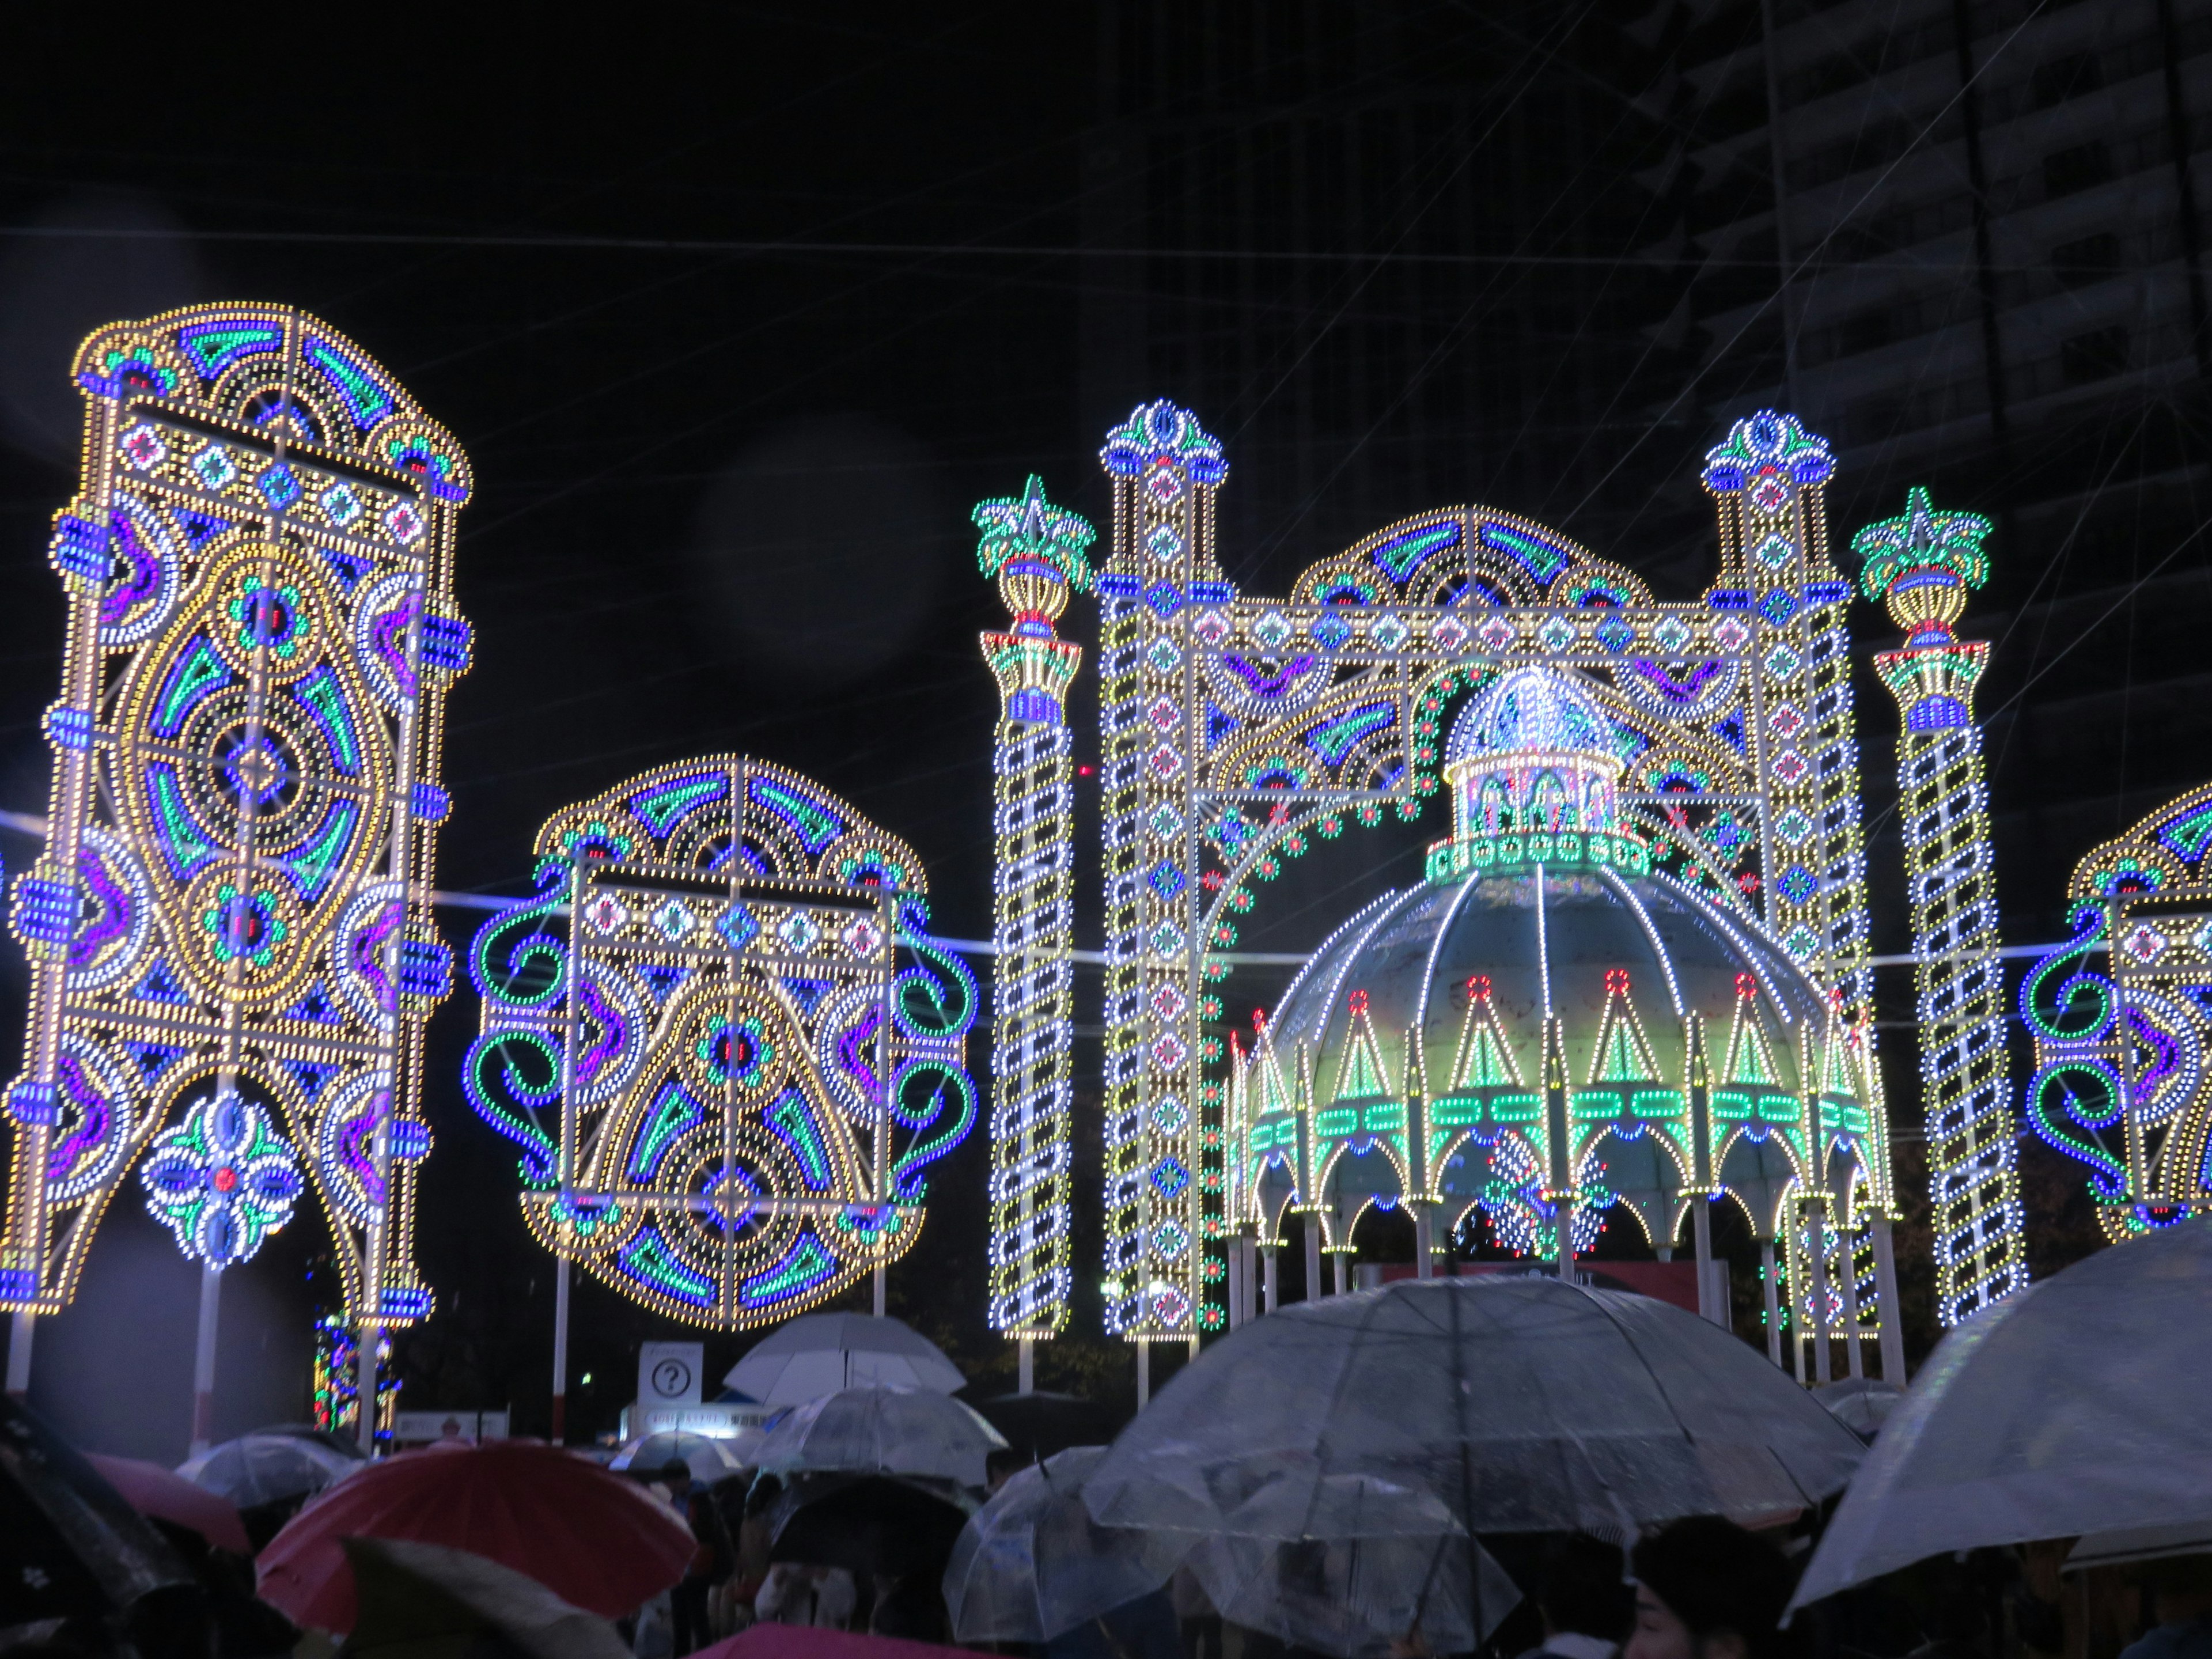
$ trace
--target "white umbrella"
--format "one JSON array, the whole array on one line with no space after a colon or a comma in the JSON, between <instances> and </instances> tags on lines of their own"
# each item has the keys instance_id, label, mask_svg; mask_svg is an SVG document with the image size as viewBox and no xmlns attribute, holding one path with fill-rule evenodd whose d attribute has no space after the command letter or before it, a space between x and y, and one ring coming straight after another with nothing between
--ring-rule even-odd
<instances>
[{"instance_id":1,"label":"white umbrella","mask_svg":"<svg viewBox=\"0 0 2212 1659\"><path fill-rule=\"evenodd\" d=\"M986 1484L988 1454L1007 1444L988 1423L966 1404L931 1391L871 1386L842 1389L794 1407L772 1423L758 1452L761 1467L782 1473L842 1472L946 1480L977 1488Z\"/></svg>"},{"instance_id":2,"label":"white umbrella","mask_svg":"<svg viewBox=\"0 0 2212 1659\"><path fill-rule=\"evenodd\" d=\"M897 1319L848 1314L805 1315L789 1321L750 1349L724 1377L726 1386L750 1399L770 1405L796 1405L841 1389L874 1383L951 1394L965 1385L964 1376L935 1345Z\"/></svg>"},{"instance_id":3,"label":"white umbrella","mask_svg":"<svg viewBox=\"0 0 2212 1659\"><path fill-rule=\"evenodd\" d=\"M635 1437L619 1448L606 1466L611 1470L638 1474L655 1474L672 1461L684 1461L696 1480L708 1484L755 1465L757 1450L765 1439L758 1431L748 1429L733 1437L710 1437L686 1431L659 1431Z\"/></svg>"},{"instance_id":4,"label":"white umbrella","mask_svg":"<svg viewBox=\"0 0 2212 1659\"><path fill-rule=\"evenodd\" d=\"M1183 1368L1117 1439L1083 1493L1102 1523L1222 1531L1227 1516L1273 1479L1364 1475L1433 1495L1469 1533L1636 1528L1694 1513L1757 1522L1809 1506L1840 1489L1865 1453L1858 1438L1752 1347L1692 1314L1648 1297L1564 1285L1555 1279L1496 1277L1401 1281L1379 1290L1300 1304L1243 1327Z\"/></svg>"},{"instance_id":5,"label":"white umbrella","mask_svg":"<svg viewBox=\"0 0 2212 1659\"><path fill-rule=\"evenodd\" d=\"M2071 1549L2061 1571L2066 1572L2185 1555L2212 1553L2212 1519L2201 1519L2194 1522L2153 1527L2132 1528L2082 1537Z\"/></svg>"},{"instance_id":6,"label":"white umbrella","mask_svg":"<svg viewBox=\"0 0 2212 1659\"><path fill-rule=\"evenodd\" d=\"M285 1432L257 1431L220 1444L179 1467L176 1473L194 1484L225 1498L241 1509L319 1492L368 1465L364 1462L346 1456L319 1439Z\"/></svg>"},{"instance_id":7,"label":"white umbrella","mask_svg":"<svg viewBox=\"0 0 2212 1659\"><path fill-rule=\"evenodd\" d=\"M2195 1219L2105 1249L1963 1322L1943 1340L1887 1422L1824 1534L1791 1605L1798 1607L1936 1553L2202 1520L2212 1487L2212 1401L2196 1382L2212 1369L2212 1326L2205 1319L2207 1285L2212 1284L2212 1221Z\"/></svg>"},{"instance_id":8,"label":"white umbrella","mask_svg":"<svg viewBox=\"0 0 2212 1659\"><path fill-rule=\"evenodd\" d=\"M1218 1532L1198 1543L1188 1564L1224 1620L1341 1659L1380 1659L1417 1631L1430 1650L1456 1652L1475 1649L1522 1598L1517 1586L1433 1493L1361 1474L1317 1475L1304 1468L1284 1471L1221 1518Z\"/></svg>"},{"instance_id":9,"label":"white umbrella","mask_svg":"<svg viewBox=\"0 0 2212 1659\"><path fill-rule=\"evenodd\" d=\"M1843 1379L1814 1387L1811 1392L1822 1405L1865 1440L1871 1442L1905 1394L1902 1386L1888 1380L1858 1377Z\"/></svg>"},{"instance_id":10,"label":"white umbrella","mask_svg":"<svg viewBox=\"0 0 2212 1659\"><path fill-rule=\"evenodd\" d=\"M1162 1586L1192 1543L1188 1536L1097 1526L1081 1501L1079 1486L1106 1453L1103 1446L1069 1449L1013 1475L968 1522L955 1545L942 1581L955 1638L966 1644L981 1641L1044 1643Z\"/></svg>"}]
</instances>

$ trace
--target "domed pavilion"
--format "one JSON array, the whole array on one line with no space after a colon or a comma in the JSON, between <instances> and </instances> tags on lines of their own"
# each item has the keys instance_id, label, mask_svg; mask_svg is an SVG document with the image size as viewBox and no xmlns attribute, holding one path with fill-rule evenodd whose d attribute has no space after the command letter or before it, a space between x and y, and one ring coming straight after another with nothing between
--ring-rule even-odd
<instances>
[{"instance_id":1,"label":"domed pavilion","mask_svg":"<svg viewBox=\"0 0 2212 1659\"><path fill-rule=\"evenodd\" d=\"M1570 672L1527 666L1504 675L1458 715L1445 750L1453 833L1430 849L1425 881L1376 897L1316 950L1256 1035L1235 1045L1231 1095L1231 1211L1262 1249L1279 1243L1287 1212L1307 1216L1309 1285L1317 1284L1322 1249L1345 1261L1362 1214L1407 1205L1417 1224L1419 1272L1429 1273L1435 1243L1480 1211L1505 1247L1570 1270L1605 1224L1633 1225L1666 1258L1689 1220L1703 1310L1726 1322L1711 1261L1710 1200L1738 1204L1761 1243L1772 1334L1777 1245L1799 1329L1822 1303L1835 1330L1871 1337L1896 1304L1887 1220L1893 1207L1887 1128L1865 1040L1755 921L1657 869L1619 799L1622 770L1610 722Z\"/></svg>"}]
</instances>

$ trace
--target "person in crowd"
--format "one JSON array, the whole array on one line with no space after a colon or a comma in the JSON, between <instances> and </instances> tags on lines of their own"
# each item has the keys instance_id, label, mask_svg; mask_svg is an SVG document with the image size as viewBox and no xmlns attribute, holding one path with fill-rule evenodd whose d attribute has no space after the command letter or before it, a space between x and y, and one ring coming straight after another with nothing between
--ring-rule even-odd
<instances>
[{"instance_id":1,"label":"person in crowd","mask_svg":"<svg viewBox=\"0 0 2212 1659\"><path fill-rule=\"evenodd\" d=\"M1674 1522L1637 1543L1631 1559L1636 1584L1634 1626L1622 1659L1792 1659L1795 1644L1778 1625L1793 1589L1793 1573L1780 1552L1767 1541L1722 1518L1696 1516Z\"/></svg>"},{"instance_id":2,"label":"person in crowd","mask_svg":"<svg viewBox=\"0 0 2212 1659\"><path fill-rule=\"evenodd\" d=\"M1224 1623L1194 1572L1186 1565L1177 1568L1169 1584L1170 1599L1179 1624L1183 1659L1224 1659Z\"/></svg>"},{"instance_id":3,"label":"person in crowd","mask_svg":"<svg viewBox=\"0 0 2212 1659\"><path fill-rule=\"evenodd\" d=\"M870 1634L945 1645L951 1636L942 1595L929 1573L910 1571L901 1574L879 1572L875 1576L873 1607L867 1625Z\"/></svg>"},{"instance_id":4,"label":"person in crowd","mask_svg":"<svg viewBox=\"0 0 2212 1659\"><path fill-rule=\"evenodd\" d=\"M2151 1561L2142 1569L2142 1587L2155 1625L2146 1633L2123 1650L2118 1659L2212 1659L2212 1557L2191 1555Z\"/></svg>"},{"instance_id":5,"label":"person in crowd","mask_svg":"<svg viewBox=\"0 0 2212 1659\"><path fill-rule=\"evenodd\" d=\"M691 1531L696 1547L682 1577L670 1593L672 1656L679 1659L714 1640L709 1612L712 1589L731 1577L735 1566L735 1550L711 1493L694 1481L690 1467L681 1460L672 1460L662 1470L662 1481Z\"/></svg>"},{"instance_id":6,"label":"person in crowd","mask_svg":"<svg viewBox=\"0 0 2212 1659\"><path fill-rule=\"evenodd\" d=\"M1045 1659L1182 1659L1181 1637L1171 1601L1164 1588L1121 1605L1048 1641L1044 1646Z\"/></svg>"},{"instance_id":7,"label":"person in crowd","mask_svg":"<svg viewBox=\"0 0 2212 1659\"><path fill-rule=\"evenodd\" d=\"M754 1603L759 1622L844 1629L849 1627L857 1602L857 1585L851 1572L842 1567L780 1561L770 1566Z\"/></svg>"},{"instance_id":8,"label":"person in crowd","mask_svg":"<svg viewBox=\"0 0 2212 1659\"><path fill-rule=\"evenodd\" d=\"M1539 1567L1534 1600L1541 1621L1543 1640L1521 1659L1614 1659L1635 1618L1634 1594L1625 1581L1625 1564L1620 1547L1579 1532L1556 1541Z\"/></svg>"},{"instance_id":9,"label":"person in crowd","mask_svg":"<svg viewBox=\"0 0 2212 1659\"><path fill-rule=\"evenodd\" d=\"M987 1492L994 1496L1015 1474L1030 1466L1034 1460L1029 1453L1011 1447L994 1449L987 1454L985 1464Z\"/></svg>"}]
</instances>

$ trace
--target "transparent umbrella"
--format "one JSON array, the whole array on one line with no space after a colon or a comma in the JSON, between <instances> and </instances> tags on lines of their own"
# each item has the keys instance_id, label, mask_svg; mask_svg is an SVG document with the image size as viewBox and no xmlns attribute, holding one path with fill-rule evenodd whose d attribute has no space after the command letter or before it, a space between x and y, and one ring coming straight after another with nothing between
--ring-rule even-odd
<instances>
[{"instance_id":1,"label":"transparent umbrella","mask_svg":"<svg viewBox=\"0 0 2212 1659\"><path fill-rule=\"evenodd\" d=\"M1984 1547L2203 1521L2212 1487L2212 1414L2197 1382L2212 1370L2212 1326L2204 1320L2206 1285L2212 1281L2212 1220L2198 1218L2106 1249L1960 1323L1942 1342L1887 1420L1806 1570L1793 1605L1802 1606L1926 1557Z\"/></svg>"},{"instance_id":2,"label":"transparent umbrella","mask_svg":"<svg viewBox=\"0 0 2212 1659\"><path fill-rule=\"evenodd\" d=\"M757 1454L761 1467L781 1472L823 1471L890 1474L942 1479L979 1488L986 1483L986 1457L1007 1444L992 1426L967 1405L935 1392L882 1387L844 1389L795 1407L772 1424Z\"/></svg>"},{"instance_id":3,"label":"transparent umbrella","mask_svg":"<svg viewBox=\"0 0 2212 1659\"><path fill-rule=\"evenodd\" d=\"M1188 1564L1224 1618L1297 1645L1353 1659L1388 1654L1394 1644L1417 1635L1430 1651L1457 1652L1474 1649L1522 1598L1517 1586L1433 1494L1362 1474L1316 1475L1306 1468L1279 1474L1221 1520L1219 1530L1196 1544Z\"/></svg>"},{"instance_id":4,"label":"transparent umbrella","mask_svg":"<svg viewBox=\"0 0 2212 1659\"><path fill-rule=\"evenodd\" d=\"M758 1431L748 1430L736 1437L709 1437L685 1431L661 1431L635 1437L619 1448L606 1467L614 1471L650 1477L672 1462L684 1462L696 1480L708 1484L753 1466L750 1459L765 1439Z\"/></svg>"},{"instance_id":5,"label":"transparent umbrella","mask_svg":"<svg viewBox=\"0 0 2212 1659\"><path fill-rule=\"evenodd\" d=\"M918 1388L948 1395L964 1386L964 1376L934 1344L896 1318L839 1313L802 1316L788 1321L745 1353L725 1376L726 1386L750 1399L771 1405L799 1404L848 1387L872 1384Z\"/></svg>"},{"instance_id":6,"label":"transparent umbrella","mask_svg":"<svg viewBox=\"0 0 2212 1659\"><path fill-rule=\"evenodd\" d=\"M1100 1527L1091 1519L1079 1494L1081 1483L1106 1454L1103 1446L1070 1449L1014 1475L969 1522L955 1544L942 1586L956 1638L961 1641L1044 1642L1160 1588L1194 1541L1186 1534Z\"/></svg>"},{"instance_id":7,"label":"transparent umbrella","mask_svg":"<svg viewBox=\"0 0 2212 1659\"><path fill-rule=\"evenodd\" d=\"M220 1444L178 1468L179 1475L244 1509L322 1492L367 1466L362 1461L347 1456L315 1438L283 1432L257 1431Z\"/></svg>"},{"instance_id":8,"label":"transparent umbrella","mask_svg":"<svg viewBox=\"0 0 2212 1659\"><path fill-rule=\"evenodd\" d=\"M1865 1450L1856 1436L1753 1348L1695 1316L1650 1298L1564 1285L1553 1278L1417 1280L1297 1305L1245 1326L1184 1368L1119 1437L1083 1490L1093 1516L1105 1524L1188 1528L1211 1530L1273 1478L1363 1474L1434 1495L1469 1533L1637 1528L1690 1513L1759 1521L1805 1508L1843 1487Z\"/></svg>"}]
</instances>

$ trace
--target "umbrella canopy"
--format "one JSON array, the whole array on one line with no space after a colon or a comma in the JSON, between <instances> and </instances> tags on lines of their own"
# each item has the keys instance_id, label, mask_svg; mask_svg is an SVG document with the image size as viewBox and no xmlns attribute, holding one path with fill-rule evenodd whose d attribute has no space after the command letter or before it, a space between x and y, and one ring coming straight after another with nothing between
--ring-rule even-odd
<instances>
[{"instance_id":1,"label":"umbrella canopy","mask_svg":"<svg viewBox=\"0 0 2212 1659\"><path fill-rule=\"evenodd\" d=\"M351 1462L367 1462L368 1455L354 1436L304 1423L285 1423L264 1425L248 1431L253 1435L312 1440Z\"/></svg>"},{"instance_id":2,"label":"umbrella canopy","mask_svg":"<svg viewBox=\"0 0 2212 1659\"><path fill-rule=\"evenodd\" d=\"M978 1488L985 1484L987 1455L1007 1443L974 1409L942 1394L914 1389L871 1386L841 1389L793 1408L772 1425L759 1451L761 1467L784 1472L808 1471L892 1474L941 1479Z\"/></svg>"},{"instance_id":3,"label":"umbrella canopy","mask_svg":"<svg viewBox=\"0 0 2212 1659\"><path fill-rule=\"evenodd\" d=\"M1183 1534L1097 1526L1081 1500L1079 1487L1105 1455L1105 1448L1094 1446L1067 1449L1013 1475L968 1522L954 1547L942 1583L954 1634L963 1642L1045 1642L1162 1586L1189 1548L1191 1540Z\"/></svg>"},{"instance_id":4,"label":"umbrella canopy","mask_svg":"<svg viewBox=\"0 0 2212 1659\"><path fill-rule=\"evenodd\" d=\"M364 1467L364 1461L346 1456L317 1437L283 1431L256 1431L222 1443L179 1467L177 1474L244 1509L321 1492Z\"/></svg>"},{"instance_id":5,"label":"umbrella canopy","mask_svg":"<svg viewBox=\"0 0 2212 1659\"><path fill-rule=\"evenodd\" d=\"M753 1466L748 1454L755 1454L765 1437L750 1429L734 1438L708 1437L686 1431L661 1431L635 1437L622 1445L606 1466L611 1470L650 1478L672 1462L684 1462L697 1481L706 1485Z\"/></svg>"},{"instance_id":6,"label":"umbrella canopy","mask_svg":"<svg viewBox=\"0 0 2212 1659\"><path fill-rule=\"evenodd\" d=\"M1643 1296L1587 1289L1551 1279L1497 1277L1400 1281L1380 1290L1300 1304L1243 1327L1182 1370L1116 1441L1083 1491L1093 1515L1106 1524L1224 1531L1225 1518L1271 1481L1294 1473L1326 1495L1325 1477L1360 1474L1434 1495L1469 1533L1637 1528L1692 1513L1757 1522L1802 1509L1841 1488L1865 1450L1848 1429L1752 1348L1696 1316Z\"/></svg>"},{"instance_id":7,"label":"umbrella canopy","mask_svg":"<svg viewBox=\"0 0 2212 1659\"><path fill-rule=\"evenodd\" d=\"M763 1623L756 1624L739 1634L698 1651L694 1659L975 1659L972 1650L891 1638L843 1632L830 1628Z\"/></svg>"},{"instance_id":8,"label":"umbrella canopy","mask_svg":"<svg viewBox=\"0 0 2212 1659\"><path fill-rule=\"evenodd\" d=\"M609 1623L567 1602L537 1581L478 1555L435 1544L371 1538L349 1538L343 1541L356 1587L358 1607L354 1628L339 1650L349 1659L464 1659L489 1634L531 1659L629 1659L629 1650Z\"/></svg>"},{"instance_id":9,"label":"umbrella canopy","mask_svg":"<svg viewBox=\"0 0 2212 1659\"><path fill-rule=\"evenodd\" d=\"M1444 1513L1437 1531L1363 1537L1316 1538L1293 1541L1229 1535L1205 1540L1192 1551L1188 1565L1224 1619L1301 1647L1352 1659L1383 1659L1418 1632L1428 1652L1473 1651L1521 1600L1521 1592L1502 1567Z\"/></svg>"},{"instance_id":10,"label":"umbrella canopy","mask_svg":"<svg viewBox=\"0 0 2212 1659\"><path fill-rule=\"evenodd\" d=\"M254 1552L235 1504L156 1464L139 1460L87 1453L87 1461L140 1515L157 1518L196 1531L211 1545L247 1556Z\"/></svg>"},{"instance_id":11,"label":"umbrella canopy","mask_svg":"<svg viewBox=\"0 0 2212 1659\"><path fill-rule=\"evenodd\" d=\"M2212 1479L2212 1402L2190 1381L2212 1369L2212 1328L2203 1318L2205 1285L2212 1280L2212 1219L2194 1219L2102 1250L1961 1323L1943 1340L1888 1421L1823 1536L1792 1605L1802 1606L1932 1554L2203 1519Z\"/></svg>"},{"instance_id":12,"label":"umbrella canopy","mask_svg":"<svg viewBox=\"0 0 2212 1659\"><path fill-rule=\"evenodd\" d=\"M2061 1571L2067 1572L2185 1555L2212 1553L2212 1517L2193 1522L2153 1527L2127 1528L2082 1537L2069 1552Z\"/></svg>"},{"instance_id":13,"label":"umbrella canopy","mask_svg":"<svg viewBox=\"0 0 2212 1659\"><path fill-rule=\"evenodd\" d=\"M1813 1396L1863 1440L1871 1442L1905 1394L1900 1384L1883 1379L1853 1377L1814 1387Z\"/></svg>"},{"instance_id":14,"label":"umbrella canopy","mask_svg":"<svg viewBox=\"0 0 2212 1659\"><path fill-rule=\"evenodd\" d=\"M411 1451L372 1465L306 1509L263 1551L258 1562L261 1594L301 1625L335 1631L350 1630L356 1615L356 1589L340 1540L360 1536L436 1543L479 1554L558 1590L577 1606L609 1619L628 1612L678 1579L696 1547L683 1521L631 1482L556 1449L500 1442L484 1447Z\"/></svg>"},{"instance_id":15,"label":"umbrella canopy","mask_svg":"<svg viewBox=\"0 0 2212 1659\"><path fill-rule=\"evenodd\" d=\"M771 1540L769 1560L843 1566L862 1578L873 1574L939 1577L968 1518L969 1504L961 1488L947 1481L927 1485L886 1476L816 1474L796 1477L766 1511Z\"/></svg>"},{"instance_id":16,"label":"umbrella canopy","mask_svg":"<svg viewBox=\"0 0 2212 1659\"><path fill-rule=\"evenodd\" d=\"M93 1466L22 1403L0 1395L0 1538L5 1539L5 1572L0 1572L0 1626L74 1616L98 1617L178 1596L198 1602L198 1583L178 1555Z\"/></svg>"},{"instance_id":17,"label":"umbrella canopy","mask_svg":"<svg viewBox=\"0 0 2212 1659\"><path fill-rule=\"evenodd\" d=\"M949 1394L964 1386L964 1376L936 1346L896 1318L840 1313L801 1316L785 1323L750 1349L724 1377L726 1387L749 1398L769 1405L795 1405L850 1387L877 1383Z\"/></svg>"}]
</instances>

